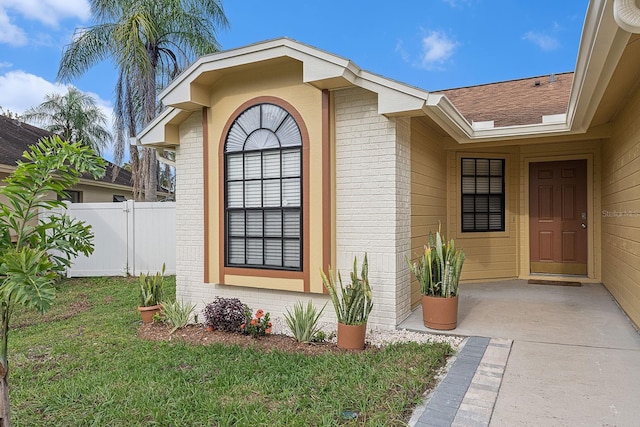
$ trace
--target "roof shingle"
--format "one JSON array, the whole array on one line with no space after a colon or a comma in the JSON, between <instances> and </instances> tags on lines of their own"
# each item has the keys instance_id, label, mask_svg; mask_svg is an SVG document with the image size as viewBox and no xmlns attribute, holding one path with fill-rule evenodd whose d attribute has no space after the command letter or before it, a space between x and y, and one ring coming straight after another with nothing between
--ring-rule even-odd
<instances>
[{"instance_id":1,"label":"roof shingle","mask_svg":"<svg viewBox=\"0 0 640 427\"><path fill-rule=\"evenodd\" d=\"M446 95L456 107L469 122L494 121L494 126L499 127L519 125L526 125L542 123L542 116L566 113L573 79L574 72L555 74L552 83L549 75L481 85L438 91L433 92Z\"/></svg>"},{"instance_id":2,"label":"roof shingle","mask_svg":"<svg viewBox=\"0 0 640 427\"><path fill-rule=\"evenodd\" d=\"M11 167L15 167L18 160L22 160L22 156L29 146L35 144L39 139L54 135L50 132L45 130L6 116L0 115L0 164L7 165ZM107 167L105 175L99 181L127 186L131 186L132 179L130 171L120 168L114 182L113 178L114 172L116 166L112 163L107 161ZM91 176L87 175L82 178L93 180Z\"/></svg>"}]
</instances>

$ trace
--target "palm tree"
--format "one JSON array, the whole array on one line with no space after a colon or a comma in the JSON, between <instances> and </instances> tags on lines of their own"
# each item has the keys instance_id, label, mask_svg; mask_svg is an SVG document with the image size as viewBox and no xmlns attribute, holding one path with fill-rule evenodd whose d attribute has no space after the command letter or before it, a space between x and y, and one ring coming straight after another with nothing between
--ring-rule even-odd
<instances>
[{"instance_id":1,"label":"palm tree","mask_svg":"<svg viewBox=\"0 0 640 427\"><path fill-rule=\"evenodd\" d=\"M64 82L83 74L94 65L105 59L113 61L119 71L119 77L115 90L115 163L122 162L129 138L134 136L155 117L159 110L157 103L157 92L199 55L216 52L220 49L216 38L217 28L226 28L228 24L220 0L90 0L95 25L76 30L72 43L65 47L58 72L58 78ZM158 180L156 154L154 149L143 149L140 157L137 147L129 145L134 191L139 199L143 192L146 200L155 200Z\"/></svg>"},{"instance_id":2,"label":"palm tree","mask_svg":"<svg viewBox=\"0 0 640 427\"><path fill-rule=\"evenodd\" d=\"M53 93L46 95L43 103L36 107L30 108L23 114L22 119L28 122L43 126L46 130L58 135L64 140L75 142L81 141L85 145L90 146L99 156L110 142L112 138L111 134L107 128L107 117L97 105L95 99L73 87L69 87L66 94Z\"/></svg>"}]
</instances>

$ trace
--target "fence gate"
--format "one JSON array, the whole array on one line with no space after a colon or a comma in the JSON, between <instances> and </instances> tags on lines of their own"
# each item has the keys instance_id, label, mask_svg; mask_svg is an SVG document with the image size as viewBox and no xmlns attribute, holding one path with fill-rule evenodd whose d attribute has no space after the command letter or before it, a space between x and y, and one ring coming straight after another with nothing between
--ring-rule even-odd
<instances>
[{"instance_id":1,"label":"fence gate","mask_svg":"<svg viewBox=\"0 0 640 427\"><path fill-rule=\"evenodd\" d=\"M68 204L66 214L73 218L79 219L92 226L94 236L94 253L88 257L81 255L73 261L72 268L67 272L68 277L121 276L160 271L164 262L166 266L166 274L175 274L175 202L141 202L127 201L120 203L84 203ZM50 212L61 213L61 208Z\"/></svg>"}]
</instances>

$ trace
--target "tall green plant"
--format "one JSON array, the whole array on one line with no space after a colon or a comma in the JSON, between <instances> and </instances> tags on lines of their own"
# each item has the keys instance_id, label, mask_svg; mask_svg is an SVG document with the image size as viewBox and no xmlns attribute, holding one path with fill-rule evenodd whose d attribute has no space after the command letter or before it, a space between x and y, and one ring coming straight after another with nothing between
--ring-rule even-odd
<instances>
[{"instance_id":1,"label":"tall green plant","mask_svg":"<svg viewBox=\"0 0 640 427\"><path fill-rule=\"evenodd\" d=\"M151 307L160 304L163 299L164 289L164 281L165 265L163 262L162 270L154 275L147 274L143 276L142 272L139 277L140 295L140 307Z\"/></svg>"},{"instance_id":2,"label":"tall green plant","mask_svg":"<svg viewBox=\"0 0 640 427\"><path fill-rule=\"evenodd\" d=\"M422 255L416 262L412 262L407 257L406 260L410 270L418 280L420 284L422 294L429 296L437 296L447 298L459 295L459 281L462 268L465 258L465 253L461 250L456 250L453 238L447 242L438 230L435 235L431 232L429 232L428 242Z\"/></svg>"},{"instance_id":3,"label":"tall green plant","mask_svg":"<svg viewBox=\"0 0 640 427\"><path fill-rule=\"evenodd\" d=\"M314 341L321 330L318 326L319 319L326 306L326 303L319 312L314 306L312 301L308 301L306 308L301 302L298 302L294 305L292 313L288 308L287 311L284 315L286 322L289 328L298 342L308 343Z\"/></svg>"},{"instance_id":4,"label":"tall green plant","mask_svg":"<svg viewBox=\"0 0 640 427\"><path fill-rule=\"evenodd\" d=\"M171 325L170 335L178 329L186 327L190 321L196 306L195 304L176 301L171 302L161 302L163 307L162 312L162 321ZM196 323L197 321L197 315L196 317Z\"/></svg>"},{"instance_id":5,"label":"tall green plant","mask_svg":"<svg viewBox=\"0 0 640 427\"><path fill-rule=\"evenodd\" d=\"M80 175L87 173L98 179L104 173L105 161L95 156L91 148L78 143L63 142L58 136L41 140L23 155L25 161L19 162L14 172L4 181L5 185L0 188L0 194L7 200L0 208L0 426L10 426L10 410L8 388L8 346L9 324L12 312L18 305L43 312L50 308L55 296L55 281L71 264L71 259L79 254L90 255L93 251L93 235L89 226L78 220L71 219L63 214L37 215L55 208L66 208L65 204L56 200L55 195L64 196L65 190L78 183Z\"/></svg>"},{"instance_id":6,"label":"tall green plant","mask_svg":"<svg viewBox=\"0 0 640 427\"><path fill-rule=\"evenodd\" d=\"M345 286L343 285L340 272L338 272L338 283L336 283L334 274L330 266L328 278L321 269L321 274L322 280L330 296L339 322L348 325L358 325L366 323L373 306L372 293L368 278L368 265L367 254L365 254L360 276L358 278L357 257L354 259L353 270L350 275L351 283Z\"/></svg>"}]
</instances>

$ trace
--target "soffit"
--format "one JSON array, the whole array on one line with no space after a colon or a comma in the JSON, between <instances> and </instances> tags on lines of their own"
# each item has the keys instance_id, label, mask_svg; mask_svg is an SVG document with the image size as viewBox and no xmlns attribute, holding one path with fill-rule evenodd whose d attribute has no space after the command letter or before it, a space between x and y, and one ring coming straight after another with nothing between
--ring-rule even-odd
<instances>
[{"instance_id":1,"label":"soffit","mask_svg":"<svg viewBox=\"0 0 640 427\"><path fill-rule=\"evenodd\" d=\"M596 111L592 122L592 126L599 126L610 122L625 105L629 96L635 92L640 81L638 77L640 74L640 35L636 34L631 36L616 67L611 79L605 91Z\"/></svg>"}]
</instances>

